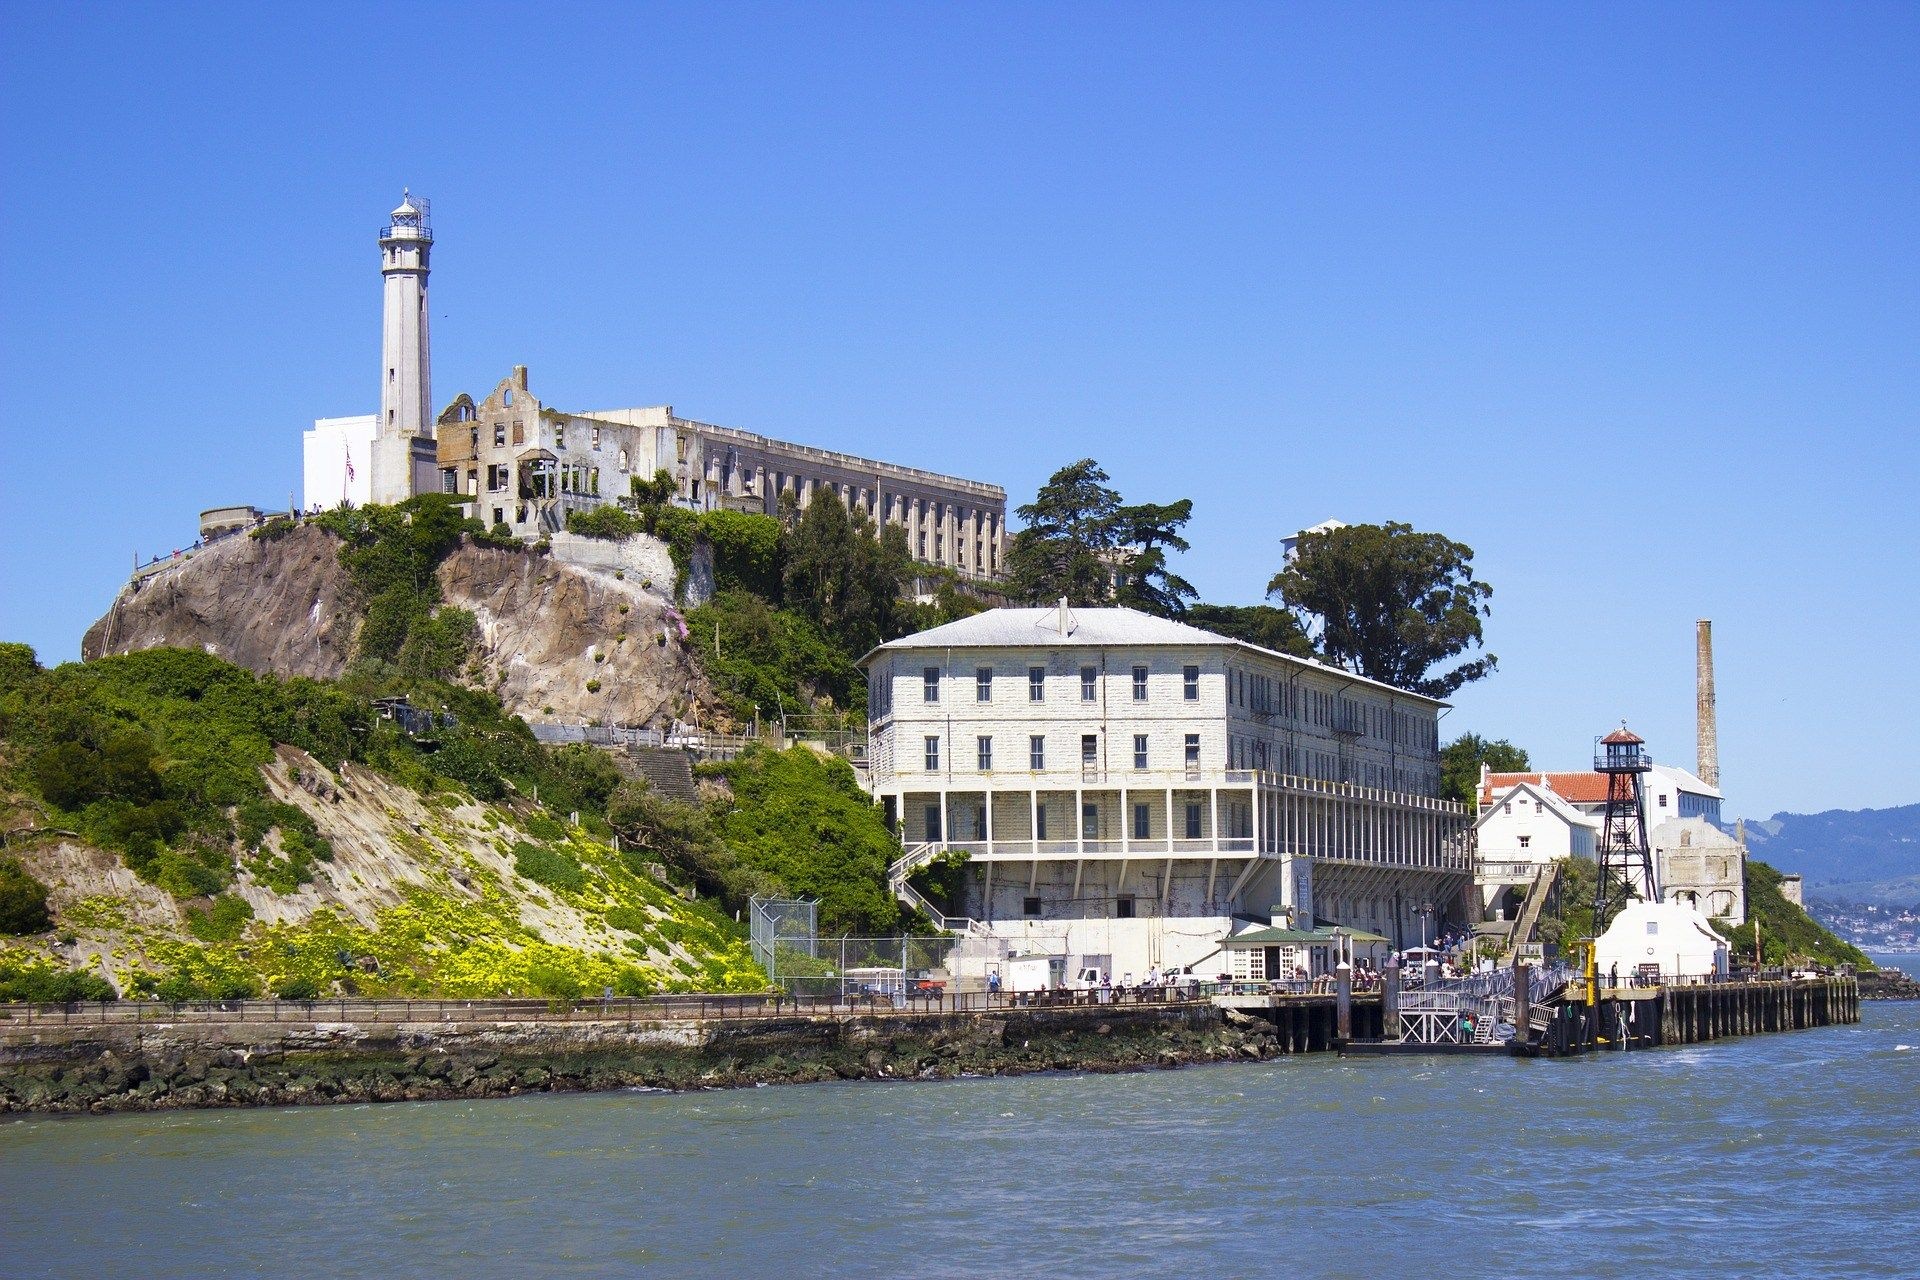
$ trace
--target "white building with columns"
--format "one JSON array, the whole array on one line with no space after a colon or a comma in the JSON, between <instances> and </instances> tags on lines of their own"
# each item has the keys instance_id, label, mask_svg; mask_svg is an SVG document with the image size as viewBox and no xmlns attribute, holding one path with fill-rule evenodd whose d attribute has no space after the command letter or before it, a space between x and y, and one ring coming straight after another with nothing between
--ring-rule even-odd
<instances>
[{"instance_id":1,"label":"white building with columns","mask_svg":"<svg viewBox=\"0 0 1920 1280\"><path fill-rule=\"evenodd\" d=\"M907 849L894 874L902 899L920 905L905 877L948 850L969 855L957 927L1018 946L1065 944L1072 968L1097 967L1119 975L1209 961L1229 933L1286 918L1302 929L1343 924L1411 945L1428 931L1472 918L1465 808L1440 799L1437 718L1444 703L1179 623L1120 608L1058 607L995 609L880 646L861 660L869 680L869 783Z\"/></svg>"}]
</instances>

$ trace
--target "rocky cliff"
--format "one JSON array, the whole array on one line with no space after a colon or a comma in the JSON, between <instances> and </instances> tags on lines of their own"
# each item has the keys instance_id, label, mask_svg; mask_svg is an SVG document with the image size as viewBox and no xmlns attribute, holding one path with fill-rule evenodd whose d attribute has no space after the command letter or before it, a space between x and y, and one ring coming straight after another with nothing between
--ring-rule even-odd
<instances>
[{"instance_id":1,"label":"rocky cliff","mask_svg":"<svg viewBox=\"0 0 1920 1280\"><path fill-rule=\"evenodd\" d=\"M565 563L551 555L466 543L441 562L437 571L444 603L473 613L480 633L468 681L495 690L509 710L538 725L541 720L645 725L673 718L706 719L711 692L681 638L682 626L669 598L673 584L629 572L616 562L597 565ZM199 648L260 673L336 678L350 662L360 617L333 533L303 524L275 539L229 536L128 585L82 641L84 659L162 646Z\"/></svg>"}]
</instances>

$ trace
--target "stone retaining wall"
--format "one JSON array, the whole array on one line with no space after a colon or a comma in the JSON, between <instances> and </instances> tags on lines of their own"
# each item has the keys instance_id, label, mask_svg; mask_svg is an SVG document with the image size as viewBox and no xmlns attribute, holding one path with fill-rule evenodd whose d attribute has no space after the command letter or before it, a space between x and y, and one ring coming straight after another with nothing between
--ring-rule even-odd
<instances>
[{"instance_id":1,"label":"stone retaining wall","mask_svg":"<svg viewBox=\"0 0 1920 1280\"><path fill-rule=\"evenodd\" d=\"M684 1089L840 1079L932 1078L1057 1070L1115 1071L1230 1059L1261 1059L1283 1051L1270 1025L1251 1019L1226 1020L1209 1005L1175 1007L1012 1010L990 1015L904 1014L635 1023L352 1024L182 1023L0 1029L0 1111L76 1112L502 1096L526 1092L643 1086Z\"/></svg>"}]
</instances>

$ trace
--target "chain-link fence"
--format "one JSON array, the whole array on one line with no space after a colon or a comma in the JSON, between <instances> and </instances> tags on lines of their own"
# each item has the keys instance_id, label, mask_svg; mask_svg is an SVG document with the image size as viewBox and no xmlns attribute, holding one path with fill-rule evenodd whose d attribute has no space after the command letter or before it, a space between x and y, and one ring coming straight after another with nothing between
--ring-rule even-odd
<instances>
[{"instance_id":1,"label":"chain-link fence","mask_svg":"<svg viewBox=\"0 0 1920 1280\"><path fill-rule=\"evenodd\" d=\"M912 935L819 937L817 903L809 900L754 897L750 902L750 937L753 954L774 985L788 995L814 999L919 1002L962 993L1012 990L1020 973L1035 991L1068 984L1065 938L1011 940L971 935ZM1042 964L1013 968L1017 956L1042 956ZM1050 968L1044 962L1045 956L1055 958Z\"/></svg>"}]
</instances>

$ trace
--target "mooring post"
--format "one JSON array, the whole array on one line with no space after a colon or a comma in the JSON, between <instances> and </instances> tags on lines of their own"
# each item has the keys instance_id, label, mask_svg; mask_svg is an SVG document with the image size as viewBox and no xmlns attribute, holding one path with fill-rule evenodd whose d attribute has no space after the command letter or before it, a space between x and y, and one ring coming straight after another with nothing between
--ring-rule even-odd
<instances>
[{"instance_id":1,"label":"mooring post","mask_svg":"<svg viewBox=\"0 0 1920 1280\"><path fill-rule=\"evenodd\" d=\"M1396 954L1388 959L1383 972L1382 995L1382 1040L1399 1040L1403 1038L1400 1013L1401 979L1401 967L1399 958Z\"/></svg>"},{"instance_id":2,"label":"mooring post","mask_svg":"<svg viewBox=\"0 0 1920 1280\"><path fill-rule=\"evenodd\" d=\"M1515 1009L1515 1035L1519 1044L1525 1045L1529 1037L1531 1019L1529 970L1516 953L1512 966Z\"/></svg>"},{"instance_id":3,"label":"mooring post","mask_svg":"<svg viewBox=\"0 0 1920 1280\"><path fill-rule=\"evenodd\" d=\"M1351 966L1343 960L1336 968L1336 1008L1337 1014L1336 1037L1340 1045L1352 1040L1352 993Z\"/></svg>"}]
</instances>

